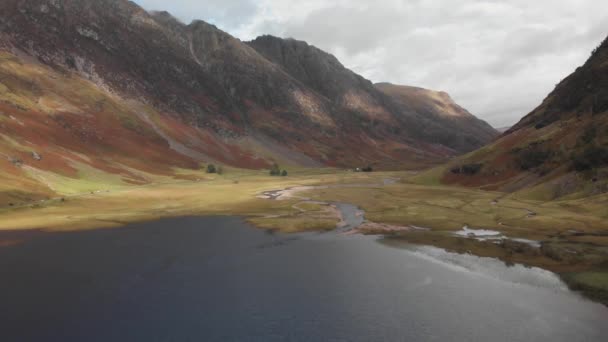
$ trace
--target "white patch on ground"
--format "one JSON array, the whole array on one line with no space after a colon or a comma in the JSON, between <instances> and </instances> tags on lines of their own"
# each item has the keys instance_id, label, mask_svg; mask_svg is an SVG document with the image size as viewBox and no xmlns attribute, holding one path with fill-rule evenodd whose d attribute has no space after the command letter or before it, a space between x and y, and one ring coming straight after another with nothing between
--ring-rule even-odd
<instances>
[{"instance_id":1,"label":"white patch on ground","mask_svg":"<svg viewBox=\"0 0 608 342\"><path fill-rule=\"evenodd\" d=\"M90 28L87 27L77 26L76 29L77 32L81 35L88 38L92 39L96 41L99 41L100 38L98 33L94 30Z\"/></svg>"},{"instance_id":2,"label":"white patch on ground","mask_svg":"<svg viewBox=\"0 0 608 342\"><path fill-rule=\"evenodd\" d=\"M520 238L510 238L504 235L498 231L482 229L472 229L465 225L462 230L456 232L453 234L460 237L473 238L479 241L494 241L498 243L503 240L509 240L521 243L523 243L536 248L540 248L541 246L540 242L532 240Z\"/></svg>"},{"instance_id":3,"label":"white patch on ground","mask_svg":"<svg viewBox=\"0 0 608 342\"><path fill-rule=\"evenodd\" d=\"M19 125L24 126L26 125L22 122L22 121L11 115L9 116L11 120L16 121Z\"/></svg>"},{"instance_id":4,"label":"white patch on ground","mask_svg":"<svg viewBox=\"0 0 608 342\"><path fill-rule=\"evenodd\" d=\"M467 226L464 226L462 230L455 232L455 234L459 236L472 237L498 236L502 234L501 233L497 231L480 229L471 229Z\"/></svg>"},{"instance_id":5,"label":"white patch on ground","mask_svg":"<svg viewBox=\"0 0 608 342\"><path fill-rule=\"evenodd\" d=\"M258 195L257 198L263 199L282 200L288 200L294 198L305 200L309 200L307 198L296 196L296 194L304 191L320 189L327 189L329 186L299 186L285 189L265 191Z\"/></svg>"}]
</instances>

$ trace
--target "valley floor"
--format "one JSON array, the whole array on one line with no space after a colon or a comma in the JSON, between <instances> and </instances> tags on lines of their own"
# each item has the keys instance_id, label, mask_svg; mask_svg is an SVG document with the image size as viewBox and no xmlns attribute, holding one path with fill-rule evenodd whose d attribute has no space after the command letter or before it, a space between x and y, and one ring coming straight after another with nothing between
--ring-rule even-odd
<instances>
[{"instance_id":1,"label":"valley floor","mask_svg":"<svg viewBox=\"0 0 608 342\"><path fill-rule=\"evenodd\" d=\"M176 180L140 186L98 189L65 197L59 197L19 206L0 208L0 246L16 245L30 233L101 228L115 228L131 222L153 220L165 217L195 215L240 215L261 228L278 230L286 233L303 231L335 229L340 222L339 211L331 203L350 203L359 207L365 214L366 221L356 232L381 235L385 244L397 245L410 243L432 245L456 252L498 258L506 262L541 267L558 273L570 286L603 303L608 303L608 213L605 209L608 202L606 195L578 200L545 202L531 201L502 193L436 185L419 185L411 172L358 173L328 169L312 169L292 170L289 177L269 177L266 172L230 169L223 175L208 175L201 172L187 175L189 180ZM262 192L310 185L329 185L325 187L303 188L295 195L279 200L260 199ZM475 235L476 229L496 231L499 237ZM471 230L462 233L465 226Z\"/></svg>"}]
</instances>

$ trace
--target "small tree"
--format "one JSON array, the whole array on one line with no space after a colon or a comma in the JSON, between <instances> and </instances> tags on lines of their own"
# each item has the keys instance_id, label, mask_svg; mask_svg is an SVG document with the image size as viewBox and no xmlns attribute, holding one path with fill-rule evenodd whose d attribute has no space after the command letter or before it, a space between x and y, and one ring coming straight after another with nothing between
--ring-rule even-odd
<instances>
[{"instance_id":1,"label":"small tree","mask_svg":"<svg viewBox=\"0 0 608 342\"><path fill-rule=\"evenodd\" d=\"M218 173L217 172L216 168L214 164L211 164L207 165L207 167L206 172L210 174L214 173Z\"/></svg>"},{"instance_id":2,"label":"small tree","mask_svg":"<svg viewBox=\"0 0 608 342\"><path fill-rule=\"evenodd\" d=\"M271 168L269 174L272 176L279 176L281 175L281 171L279 167L276 163L274 163Z\"/></svg>"},{"instance_id":3,"label":"small tree","mask_svg":"<svg viewBox=\"0 0 608 342\"><path fill-rule=\"evenodd\" d=\"M281 173L281 176L284 177L288 176L288 172L285 170L284 169Z\"/></svg>"}]
</instances>

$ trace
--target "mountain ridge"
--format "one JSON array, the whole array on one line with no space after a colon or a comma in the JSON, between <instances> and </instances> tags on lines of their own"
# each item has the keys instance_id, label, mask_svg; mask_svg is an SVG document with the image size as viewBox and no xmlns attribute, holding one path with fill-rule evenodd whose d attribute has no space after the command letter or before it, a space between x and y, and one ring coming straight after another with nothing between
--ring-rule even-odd
<instances>
[{"instance_id":1,"label":"mountain ridge","mask_svg":"<svg viewBox=\"0 0 608 342\"><path fill-rule=\"evenodd\" d=\"M27 1L7 0L0 3L0 37L2 90L0 99L3 103L0 150L8 158L0 167L14 175L5 193L11 193L20 181L46 184L47 177L58 177L71 183L83 169L117 175L119 183L146 183L156 174L174 176L176 168L195 168L202 163L216 163L245 168L265 168L276 162L289 165L355 167L371 164L381 168L416 167L439 162L482 145L497 133L488 126L485 137L466 140L461 136L476 136L476 130L464 127L464 132L453 133L453 127L441 128L446 122L436 118L421 120L424 116L406 108L397 99L381 91L369 81L346 68L334 57L305 43L273 37L274 45L299 49L292 59L303 65L298 72L291 60L279 61L263 40L245 43L199 19L185 25L167 12L148 12L134 3L123 0L37 0ZM141 155L132 146L135 142L148 146ZM31 152L43 155L42 161L31 161ZM42 135L50 143L33 138L33 134ZM43 131L35 122L49 122ZM50 194L58 189L47 189Z\"/></svg>"}]
</instances>

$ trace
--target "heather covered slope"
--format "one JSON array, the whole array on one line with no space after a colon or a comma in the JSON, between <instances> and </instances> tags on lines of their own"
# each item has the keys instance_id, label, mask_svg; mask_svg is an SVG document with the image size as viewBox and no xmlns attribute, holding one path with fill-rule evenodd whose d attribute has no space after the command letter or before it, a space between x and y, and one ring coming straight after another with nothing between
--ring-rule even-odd
<instances>
[{"instance_id":1,"label":"heather covered slope","mask_svg":"<svg viewBox=\"0 0 608 342\"><path fill-rule=\"evenodd\" d=\"M520 194L543 200L559 198L566 196L575 197L593 195L608 192L608 40L605 40L593 53L587 62L556 86L555 90L545 99L541 105L510 129L497 141L475 152L451 162L448 167L432 172L441 173L442 182L509 191L516 191Z\"/></svg>"},{"instance_id":2,"label":"heather covered slope","mask_svg":"<svg viewBox=\"0 0 608 342\"><path fill-rule=\"evenodd\" d=\"M99 90L97 85L70 73L62 74L40 63L3 52L0 56L0 154L0 204L4 205L57 195L67 195L135 184L144 184L158 180L179 178L180 170L198 169L202 160L250 168L268 167L268 161L259 154L254 155L241 146L242 142L237 141L217 143L221 141L213 130L193 128L172 117L162 115L152 107Z\"/></svg>"},{"instance_id":3,"label":"heather covered slope","mask_svg":"<svg viewBox=\"0 0 608 342\"><path fill-rule=\"evenodd\" d=\"M165 12L148 13L134 3L123 0L5 0L0 3L0 143L2 178L1 198L4 204L49 196L184 177L184 170L195 170L210 162L241 168L265 169L275 161L284 165L310 167L328 166L353 167L368 165L387 168L416 167L437 163L480 146L490 140L491 131L482 139L472 130L456 133L457 139L448 139L452 126L439 131L423 129L428 123L420 121L427 113L419 113L380 91L369 81L342 66L333 56L298 41L288 59L278 59L267 47L263 38L247 44L202 21L183 24ZM290 46L291 40L277 39L273 44ZM461 139L462 134L476 137Z\"/></svg>"}]
</instances>

